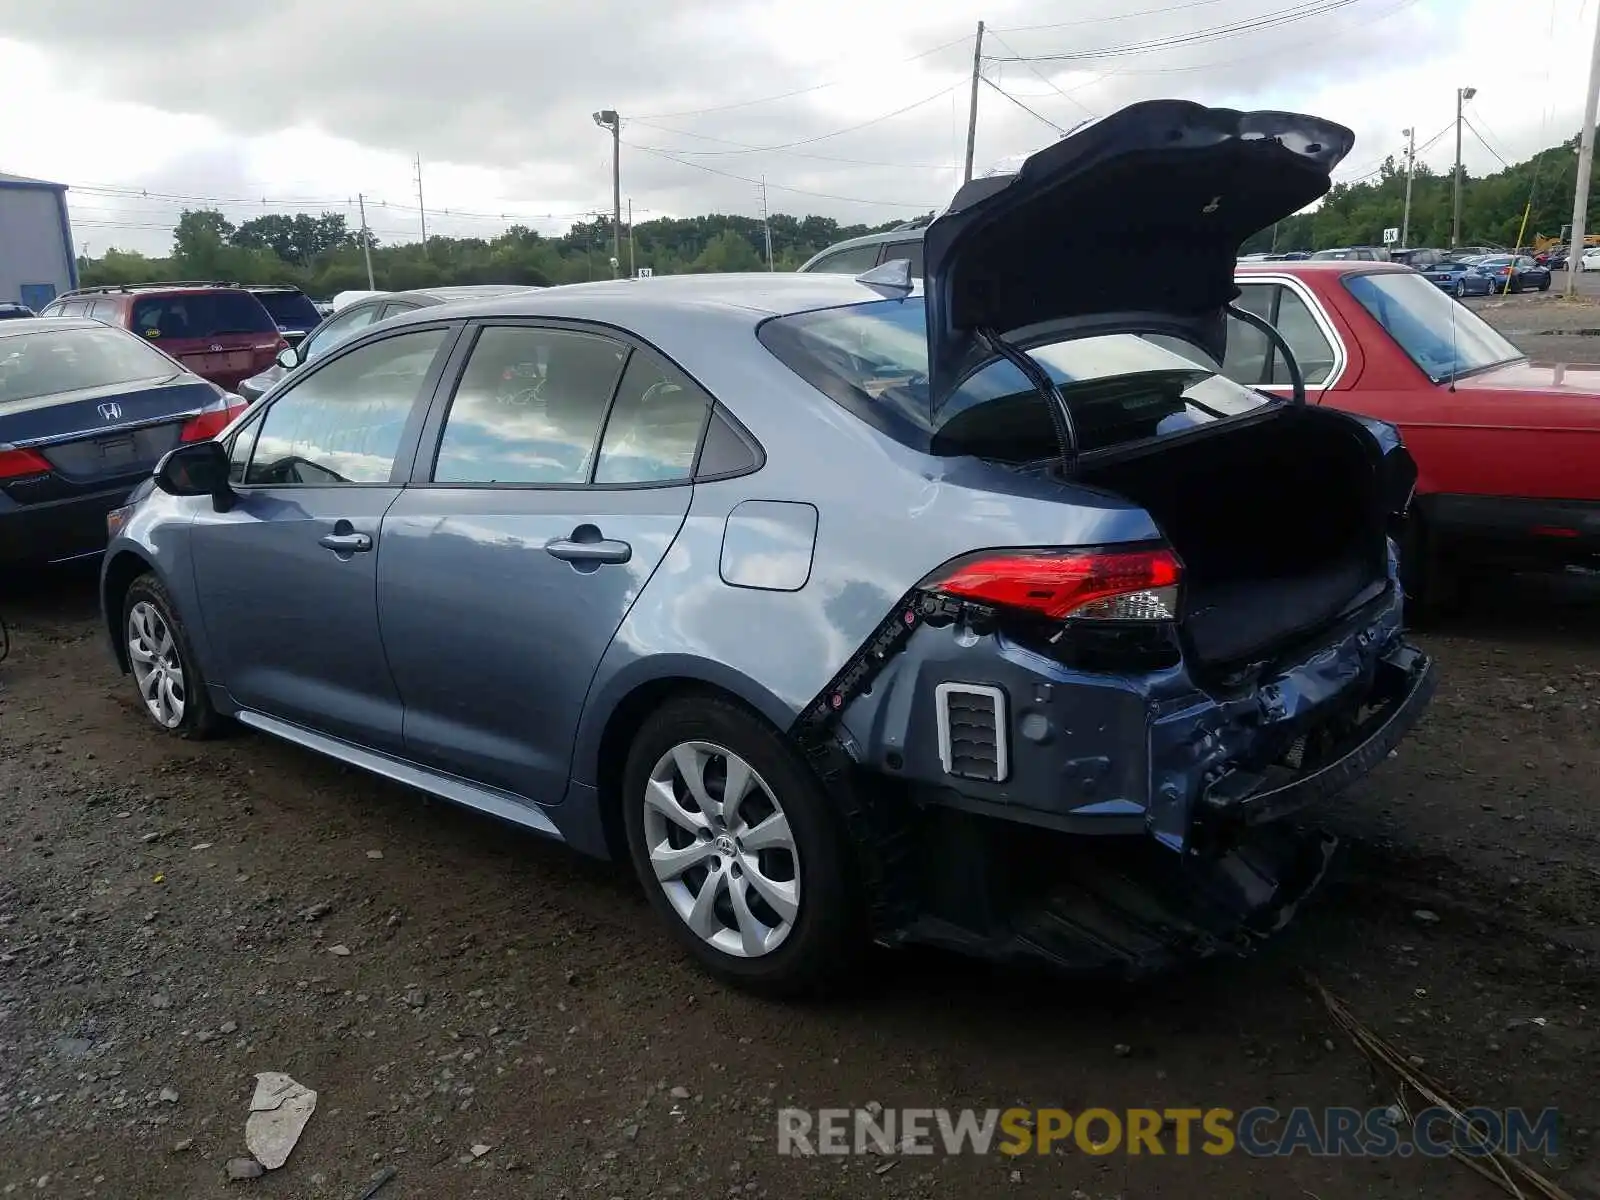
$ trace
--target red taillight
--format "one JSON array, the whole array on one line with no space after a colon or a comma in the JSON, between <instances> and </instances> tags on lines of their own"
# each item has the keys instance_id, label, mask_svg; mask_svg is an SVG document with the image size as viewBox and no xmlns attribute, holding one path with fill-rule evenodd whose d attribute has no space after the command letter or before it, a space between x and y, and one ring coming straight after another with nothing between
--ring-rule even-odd
<instances>
[{"instance_id":1,"label":"red taillight","mask_svg":"<svg viewBox=\"0 0 1600 1200\"><path fill-rule=\"evenodd\" d=\"M0 450L0 480L11 479L51 472L52 468L49 462L38 452L27 449Z\"/></svg>"},{"instance_id":2,"label":"red taillight","mask_svg":"<svg viewBox=\"0 0 1600 1200\"><path fill-rule=\"evenodd\" d=\"M224 408L202 413L186 423L180 433L180 442L192 442L212 439L223 431L248 405L244 400L236 398Z\"/></svg>"},{"instance_id":3,"label":"red taillight","mask_svg":"<svg viewBox=\"0 0 1600 1200\"><path fill-rule=\"evenodd\" d=\"M1178 587L1183 565L1169 549L1118 552L1005 550L984 552L958 560L928 585L931 590L999 606L1031 611L1052 619L1066 618L1171 620L1176 616Z\"/></svg>"}]
</instances>

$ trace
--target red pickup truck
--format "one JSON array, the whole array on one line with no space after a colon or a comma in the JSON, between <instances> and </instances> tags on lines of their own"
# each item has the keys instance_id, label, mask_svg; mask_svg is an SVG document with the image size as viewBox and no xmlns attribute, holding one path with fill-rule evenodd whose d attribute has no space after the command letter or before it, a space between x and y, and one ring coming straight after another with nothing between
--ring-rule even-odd
<instances>
[{"instance_id":1,"label":"red pickup truck","mask_svg":"<svg viewBox=\"0 0 1600 1200\"><path fill-rule=\"evenodd\" d=\"M1470 309L1445 295L1421 275L1397 264L1302 261L1238 265L1239 305L1271 322L1291 347L1304 377L1308 400L1375 417L1399 426L1419 469L1406 555L1410 586L1429 601L1446 599L1463 566L1480 564L1534 568L1600 564L1600 365L1535 364ZM1290 389L1286 364L1261 332L1236 319L1230 329L1224 372L1238 381L1273 390Z\"/></svg>"}]
</instances>

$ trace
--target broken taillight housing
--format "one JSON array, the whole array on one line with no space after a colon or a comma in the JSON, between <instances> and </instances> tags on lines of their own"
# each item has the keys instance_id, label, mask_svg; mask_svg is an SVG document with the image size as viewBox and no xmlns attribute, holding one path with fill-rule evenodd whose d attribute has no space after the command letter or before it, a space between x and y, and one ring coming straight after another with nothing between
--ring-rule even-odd
<instances>
[{"instance_id":1,"label":"broken taillight housing","mask_svg":"<svg viewBox=\"0 0 1600 1200\"><path fill-rule=\"evenodd\" d=\"M992 550L963 556L940 570L923 585L926 590L1007 609L1023 611L1053 620L1126 621L1171 621L1176 619L1183 564L1169 548L1134 550Z\"/></svg>"}]
</instances>

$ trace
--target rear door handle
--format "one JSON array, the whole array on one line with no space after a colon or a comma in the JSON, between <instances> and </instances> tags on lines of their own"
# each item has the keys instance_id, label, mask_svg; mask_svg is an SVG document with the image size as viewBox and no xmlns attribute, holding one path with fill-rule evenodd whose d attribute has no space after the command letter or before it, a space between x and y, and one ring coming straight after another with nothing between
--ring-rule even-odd
<instances>
[{"instance_id":1,"label":"rear door handle","mask_svg":"<svg viewBox=\"0 0 1600 1200\"><path fill-rule=\"evenodd\" d=\"M575 537L556 539L546 544L546 551L553 556L576 565L626 564L631 558L631 545L625 542L601 537L583 538ZM586 532L599 534L591 525L574 531L575 536Z\"/></svg>"},{"instance_id":2,"label":"rear door handle","mask_svg":"<svg viewBox=\"0 0 1600 1200\"><path fill-rule=\"evenodd\" d=\"M371 551L373 547L373 538L367 533L347 532L349 533L331 533L323 535L319 540L320 545L337 553L342 554Z\"/></svg>"}]
</instances>

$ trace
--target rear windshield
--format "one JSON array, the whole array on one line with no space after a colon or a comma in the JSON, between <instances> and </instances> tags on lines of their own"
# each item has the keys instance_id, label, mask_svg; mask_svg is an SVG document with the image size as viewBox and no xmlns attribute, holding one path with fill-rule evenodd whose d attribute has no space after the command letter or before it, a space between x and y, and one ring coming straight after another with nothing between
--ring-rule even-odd
<instances>
[{"instance_id":1,"label":"rear windshield","mask_svg":"<svg viewBox=\"0 0 1600 1200\"><path fill-rule=\"evenodd\" d=\"M315 327L322 319L314 303L302 291L290 291L253 293L280 329L307 330Z\"/></svg>"},{"instance_id":2,"label":"rear windshield","mask_svg":"<svg viewBox=\"0 0 1600 1200\"><path fill-rule=\"evenodd\" d=\"M1349 291L1428 377L1436 383L1494 365L1524 358L1522 352L1472 311L1451 298L1418 274L1388 272L1350 277L1344 281Z\"/></svg>"},{"instance_id":3,"label":"rear windshield","mask_svg":"<svg viewBox=\"0 0 1600 1200\"><path fill-rule=\"evenodd\" d=\"M53 394L173 376L182 370L172 360L120 330L103 327L45 331L0 338L0 410L9 404Z\"/></svg>"},{"instance_id":4,"label":"rear windshield","mask_svg":"<svg viewBox=\"0 0 1600 1200\"><path fill-rule=\"evenodd\" d=\"M131 325L134 332L156 341L214 338L234 334L277 333L277 325L256 297L244 291L215 290L206 292L178 293L138 298L133 304Z\"/></svg>"},{"instance_id":5,"label":"rear windshield","mask_svg":"<svg viewBox=\"0 0 1600 1200\"><path fill-rule=\"evenodd\" d=\"M819 390L878 429L914 448L941 455L975 455L1011 462L1030 462L1053 456L1056 446L1049 409L1015 366L998 360L977 371L936 413L929 410L928 353L921 296L818 311L771 319L760 326L759 337L768 350ZM1224 377L1202 350L1173 339L1148 335L1112 334L1062 341L1029 352L1056 382L1074 417L1080 451L1166 434L1255 409L1273 401Z\"/></svg>"}]
</instances>

